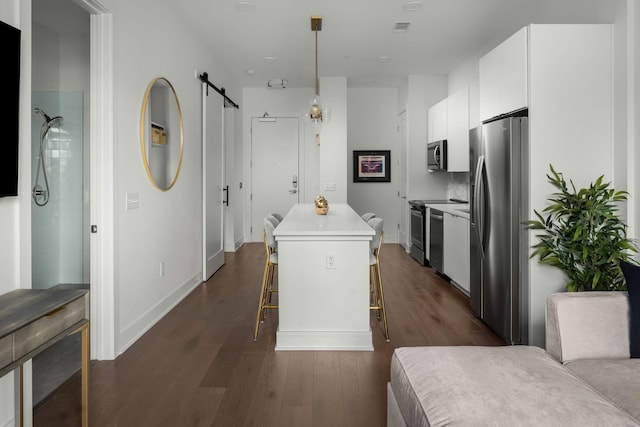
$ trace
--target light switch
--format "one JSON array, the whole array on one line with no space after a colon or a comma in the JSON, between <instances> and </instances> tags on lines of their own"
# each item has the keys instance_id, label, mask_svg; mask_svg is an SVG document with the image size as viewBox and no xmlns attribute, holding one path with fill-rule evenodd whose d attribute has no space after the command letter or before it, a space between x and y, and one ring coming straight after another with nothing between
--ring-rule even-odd
<instances>
[{"instance_id":1,"label":"light switch","mask_svg":"<svg viewBox=\"0 0 640 427\"><path fill-rule=\"evenodd\" d=\"M336 191L336 183L326 183L325 186L325 191Z\"/></svg>"},{"instance_id":2,"label":"light switch","mask_svg":"<svg viewBox=\"0 0 640 427\"><path fill-rule=\"evenodd\" d=\"M126 210L131 210L140 208L139 207L140 200L139 197L139 193L126 193Z\"/></svg>"}]
</instances>

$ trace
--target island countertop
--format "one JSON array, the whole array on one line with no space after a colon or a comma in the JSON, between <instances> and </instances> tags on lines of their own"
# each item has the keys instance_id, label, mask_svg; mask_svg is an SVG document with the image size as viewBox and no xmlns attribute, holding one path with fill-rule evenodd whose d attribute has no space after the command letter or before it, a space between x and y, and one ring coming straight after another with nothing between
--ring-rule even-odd
<instances>
[{"instance_id":1,"label":"island countertop","mask_svg":"<svg viewBox=\"0 0 640 427\"><path fill-rule=\"evenodd\" d=\"M320 237L325 236L360 236L369 241L375 233L371 227L365 222L360 217L348 204L340 203L330 204L329 209L326 215L320 215L316 214L314 204L311 203L307 204L296 204L293 207L274 231L275 240L282 240L299 236L316 236Z\"/></svg>"}]
</instances>

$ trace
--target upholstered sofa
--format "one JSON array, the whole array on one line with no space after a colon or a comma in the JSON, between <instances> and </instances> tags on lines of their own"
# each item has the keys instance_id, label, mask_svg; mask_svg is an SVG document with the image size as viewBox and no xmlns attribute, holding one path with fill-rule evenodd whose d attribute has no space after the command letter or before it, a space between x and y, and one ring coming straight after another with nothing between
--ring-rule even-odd
<instances>
[{"instance_id":1,"label":"upholstered sofa","mask_svg":"<svg viewBox=\"0 0 640 427\"><path fill-rule=\"evenodd\" d=\"M388 400L387 424L391 427L404 426L630 426L640 426L640 359L630 359L629 342L629 305L627 292L554 293L547 301L546 328L546 350L531 346L480 347L409 347L396 349L392 357L390 381L387 388Z\"/></svg>"}]
</instances>

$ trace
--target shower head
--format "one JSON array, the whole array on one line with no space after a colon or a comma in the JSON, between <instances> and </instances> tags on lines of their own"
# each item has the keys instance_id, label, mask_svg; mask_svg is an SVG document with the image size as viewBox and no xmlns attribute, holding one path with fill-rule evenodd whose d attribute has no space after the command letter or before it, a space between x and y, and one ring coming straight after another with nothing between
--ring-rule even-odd
<instances>
[{"instance_id":1,"label":"shower head","mask_svg":"<svg viewBox=\"0 0 640 427\"><path fill-rule=\"evenodd\" d=\"M61 125L63 121L63 117L61 116L57 116L50 119L47 124L48 127L59 126Z\"/></svg>"},{"instance_id":2,"label":"shower head","mask_svg":"<svg viewBox=\"0 0 640 427\"><path fill-rule=\"evenodd\" d=\"M52 118L48 115L41 109L36 107L33 111L37 114L41 114L44 117L47 128L50 128L54 126L59 126L63 121L63 117L61 116L57 116Z\"/></svg>"}]
</instances>

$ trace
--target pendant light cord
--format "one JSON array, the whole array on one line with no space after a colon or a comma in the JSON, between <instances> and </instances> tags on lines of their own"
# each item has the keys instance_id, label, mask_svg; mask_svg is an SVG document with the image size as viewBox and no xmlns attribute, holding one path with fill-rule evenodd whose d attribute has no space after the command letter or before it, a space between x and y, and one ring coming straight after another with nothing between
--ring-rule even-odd
<instances>
[{"instance_id":1,"label":"pendant light cord","mask_svg":"<svg viewBox=\"0 0 640 427\"><path fill-rule=\"evenodd\" d=\"M319 31L315 30L315 80L315 92L316 96L319 96L319 90L318 69L318 32Z\"/></svg>"}]
</instances>

